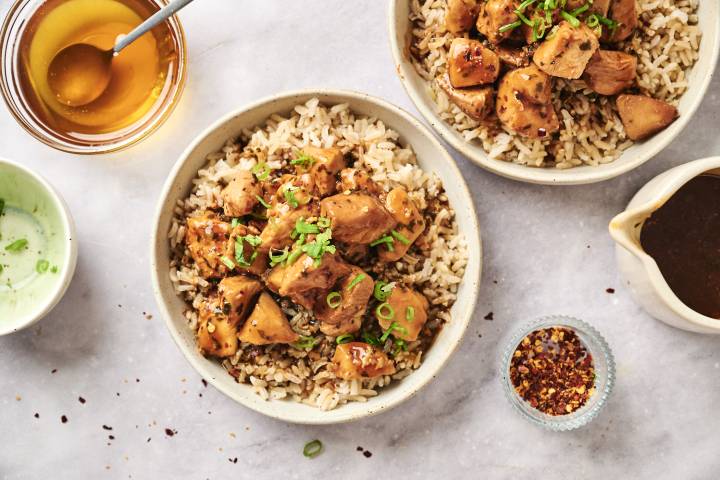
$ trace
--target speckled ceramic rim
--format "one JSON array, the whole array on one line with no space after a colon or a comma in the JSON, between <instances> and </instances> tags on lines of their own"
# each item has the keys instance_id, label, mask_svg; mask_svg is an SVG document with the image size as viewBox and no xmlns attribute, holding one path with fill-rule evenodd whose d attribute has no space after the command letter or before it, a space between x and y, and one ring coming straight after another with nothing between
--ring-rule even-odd
<instances>
[{"instance_id":1,"label":"speckled ceramic rim","mask_svg":"<svg viewBox=\"0 0 720 480\"><path fill-rule=\"evenodd\" d=\"M700 7L703 12L700 16L700 22L703 33L699 59L689 76L690 88L682 97L679 108L681 117L663 131L644 142L634 145L613 162L594 167L581 166L566 170L535 168L489 158L481 146L465 141L462 135L440 118L429 95L427 82L418 75L409 59L408 43L409 39L409 21L408 16L410 0L390 0L388 9L388 24L391 49L399 78L408 95L425 119L444 140L480 167L504 177L529 183L553 185L571 185L595 183L616 177L638 167L656 155L666 147L680 134L700 105L712 79L720 50L720 8L717 1L700 1Z\"/></svg>"},{"instance_id":2,"label":"speckled ceramic rim","mask_svg":"<svg viewBox=\"0 0 720 480\"><path fill-rule=\"evenodd\" d=\"M291 92L262 99L226 115L206 129L184 152L169 175L158 204L151 247L151 266L154 292L170 333L187 360L208 382L239 403L262 414L288 422L306 424L332 424L353 421L388 410L410 398L435 377L459 345L473 314L480 286L482 255L480 231L472 198L460 172L449 154L426 128L406 112L389 103L369 95L350 91L317 89ZM189 194L190 184L178 185L178 179L187 164L201 166L205 161L208 138L220 132L227 138L238 133L229 131L227 125L248 117L265 119L272 113L286 113L294 106L317 96L325 104L347 103L352 111L365 114L369 109L390 128L412 132L409 136L414 137L416 142L401 133L401 143L418 144L420 137L428 146L424 152L416 151L420 165L453 179L445 182L446 189L454 190L453 196L462 199L460 205L453 205L468 243L469 263L460 289L464 293L461 311L459 300L453 307L451 325L442 330L420 368L404 379L382 390L377 397L370 398L366 403L352 402L326 412L314 407L285 400L263 400L246 385L237 384L215 361L206 359L198 353L184 318L179 319L180 327L174 322L171 312L182 300L176 295L168 276L167 235L175 202ZM269 114L258 117L259 113L267 110Z\"/></svg>"},{"instance_id":3,"label":"speckled ceramic rim","mask_svg":"<svg viewBox=\"0 0 720 480\"><path fill-rule=\"evenodd\" d=\"M55 205L61 217L65 242L65 256L60 273L61 277L55 288L47 293L46 301L32 313L24 317L16 320L6 327L0 326L0 336L16 332L33 325L44 317L57 305L64 295L72 280L76 268L78 251L75 226L68 207L60 195L43 177L24 166L16 162L0 158L0 164L10 165L36 181L41 185Z\"/></svg>"},{"instance_id":4,"label":"speckled ceramic rim","mask_svg":"<svg viewBox=\"0 0 720 480\"><path fill-rule=\"evenodd\" d=\"M605 404L613 388L615 380L615 362L611 350L603 336L594 327L583 321L569 316L547 316L527 323L513 333L504 350L500 365L500 376L506 397L515 410L525 418L533 423L554 431L567 431L579 428L586 425L595 419ZM536 330L554 326L559 326L568 328L575 331L593 356L596 372L595 387L596 391L587 404L571 414L560 416L551 416L536 410L520 397L514 389L508 373L513 353L524 337Z\"/></svg>"}]
</instances>

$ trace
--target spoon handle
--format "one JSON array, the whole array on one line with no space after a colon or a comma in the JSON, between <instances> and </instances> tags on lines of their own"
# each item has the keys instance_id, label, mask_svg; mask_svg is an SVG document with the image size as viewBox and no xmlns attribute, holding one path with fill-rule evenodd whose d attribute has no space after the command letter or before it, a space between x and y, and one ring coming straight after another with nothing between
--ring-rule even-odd
<instances>
[{"instance_id":1,"label":"spoon handle","mask_svg":"<svg viewBox=\"0 0 720 480\"><path fill-rule=\"evenodd\" d=\"M116 54L143 35L193 1L194 0L174 0L154 14L125 36L119 39L114 46L113 51Z\"/></svg>"}]
</instances>

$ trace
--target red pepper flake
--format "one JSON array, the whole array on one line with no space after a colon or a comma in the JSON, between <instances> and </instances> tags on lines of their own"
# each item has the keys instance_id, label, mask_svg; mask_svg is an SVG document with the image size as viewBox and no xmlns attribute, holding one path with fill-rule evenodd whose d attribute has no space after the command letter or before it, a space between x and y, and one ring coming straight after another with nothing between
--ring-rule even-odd
<instances>
[{"instance_id":1,"label":"red pepper flake","mask_svg":"<svg viewBox=\"0 0 720 480\"><path fill-rule=\"evenodd\" d=\"M575 332L567 328L559 327L553 327L534 331L524 338L514 352L510 367L510 378L517 393L534 408L553 416L570 414L584 405L594 393L595 372L592 356Z\"/></svg>"},{"instance_id":2,"label":"red pepper flake","mask_svg":"<svg viewBox=\"0 0 720 480\"><path fill-rule=\"evenodd\" d=\"M78 401L82 404L85 404L86 402L86 401L83 397L79 396L81 397L78 397Z\"/></svg>"},{"instance_id":3,"label":"red pepper flake","mask_svg":"<svg viewBox=\"0 0 720 480\"><path fill-rule=\"evenodd\" d=\"M170 437L174 436L176 433L176 432L169 428L166 428L165 430L165 434Z\"/></svg>"},{"instance_id":4,"label":"red pepper flake","mask_svg":"<svg viewBox=\"0 0 720 480\"><path fill-rule=\"evenodd\" d=\"M61 421L63 424L67 423L68 419L66 415L62 415L61 417Z\"/></svg>"},{"instance_id":5,"label":"red pepper flake","mask_svg":"<svg viewBox=\"0 0 720 480\"><path fill-rule=\"evenodd\" d=\"M613 288L607 288L606 291L608 294L613 294L615 293L615 289Z\"/></svg>"}]
</instances>

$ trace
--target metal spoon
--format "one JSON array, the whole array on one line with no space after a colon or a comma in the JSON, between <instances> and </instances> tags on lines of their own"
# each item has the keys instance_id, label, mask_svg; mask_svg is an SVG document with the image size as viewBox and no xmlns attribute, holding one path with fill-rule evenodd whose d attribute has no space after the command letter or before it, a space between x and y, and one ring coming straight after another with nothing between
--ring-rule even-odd
<instances>
[{"instance_id":1,"label":"metal spoon","mask_svg":"<svg viewBox=\"0 0 720 480\"><path fill-rule=\"evenodd\" d=\"M88 104L99 98L107 88L111 79L111 65L113 57L130 44L194 0L173 0L125 36L118 37L114 47L104 51L92 45L84 43L73 44L59 51L49 65L47 78L50 87L55 94L59 102L72 107L77 107Z\"/></svg>"}]
</instances>

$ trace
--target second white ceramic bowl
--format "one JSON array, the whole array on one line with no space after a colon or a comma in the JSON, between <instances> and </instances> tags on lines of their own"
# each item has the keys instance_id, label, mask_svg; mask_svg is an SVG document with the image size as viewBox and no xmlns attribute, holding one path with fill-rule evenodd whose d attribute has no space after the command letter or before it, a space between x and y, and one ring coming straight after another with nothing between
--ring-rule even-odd
<instances>
[{"instance_id":1,"label":"second white ceramic bowl","mask_svg":"<svg viewBox=\"0 0 720 480\"><path fill-rule=\"evenodd\" d=\"M189 362L205 379L234 400L260 413L289 422L311 424L329 424L355 420L387 410L409 398L441 372L441 368L459 344L473 313L480 285L482 252L479 228L471 196L460 172L448 153L427 129L405 112L386 102L366 95L352 92L323 90L292 92L265 99L226 115L208 128L185 151L170 174L159 201L151 249L153 286L157 300L173 338ZM334 410L324 411L302 404L285 400L263 400L253 392L250 386L238 383L215 361L204 358L196 348L194 334L189 328L183 313L186 307L184 301L176 295L169 277L169 247L167 236L175 203L188 195L197 172L206 162L207 154L220 150L228 138L237 136L243 129L251 129L261 124L272 114L287 114L297 105L304 103L315 96L325 105L347 103L354 112L377 118L399 133L401 143L410 145L416 153L419 165L426 171L436 173L443 182L451 205L455 210L460 232L467 239L469 262L452 311L452 321L445 325L424 358L421 367L408 377L385 389L365 403L354 402L343 405Z\"/></svg>"},{"instance_id":2,"label":"second white ceramic bowl","mask_svg":"<svg viewBox=\"0 0 720 480\"><path fill-rule=\"evenodd\" d=\"M700 0L699 11L699 27L703 34L698 61L689 75L689 89L683 96L679 105L680 118L664 130L646 141L635 144L613 162L597 166L581 166L565 170L535 168L489 158L481 146L474 142L468 142L453 128L441 119L431 96L428 84L416 71L410 60L408 43L410 39L411 24L409 17L411 0L390 0L388 17L391 47L398 75L409 96L423 116L442 137L446 141L476 164L501 176L530 183L556 185L589 184L613 178L638 167L657 154L679 135L699 106L712 79L720 49L720 7L717 0Z\"/></svg>"}]
</instances>

